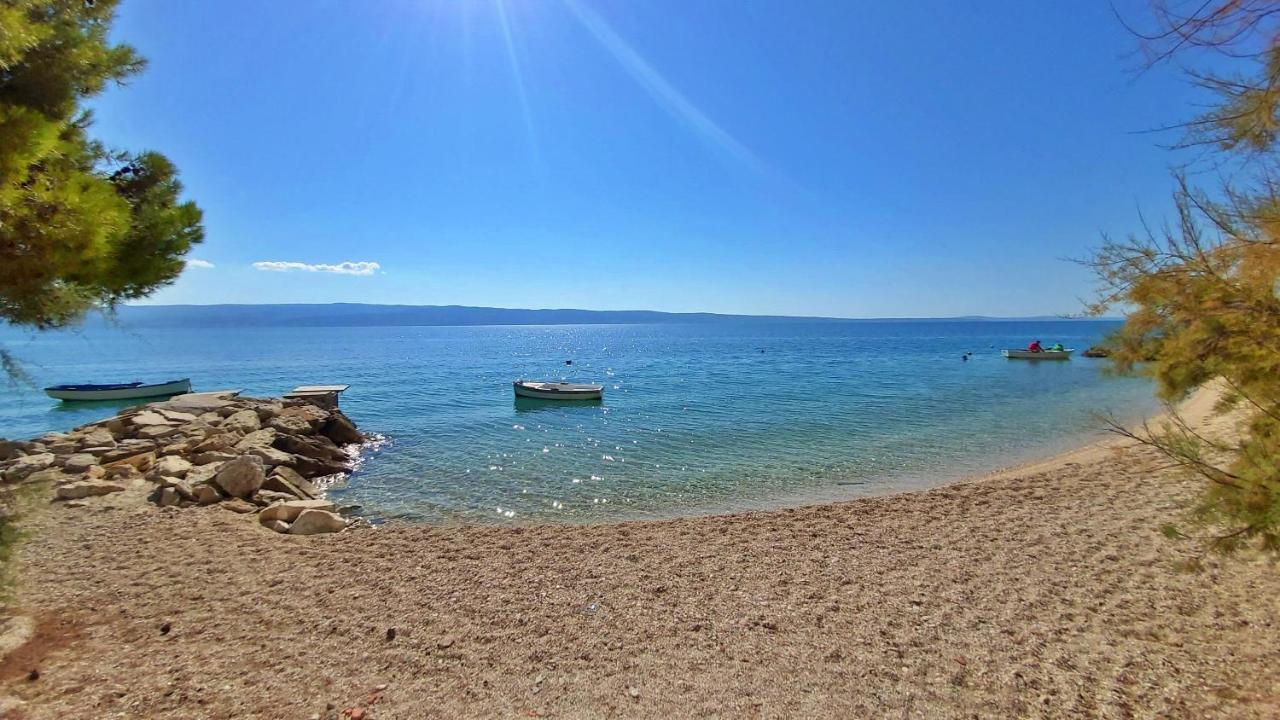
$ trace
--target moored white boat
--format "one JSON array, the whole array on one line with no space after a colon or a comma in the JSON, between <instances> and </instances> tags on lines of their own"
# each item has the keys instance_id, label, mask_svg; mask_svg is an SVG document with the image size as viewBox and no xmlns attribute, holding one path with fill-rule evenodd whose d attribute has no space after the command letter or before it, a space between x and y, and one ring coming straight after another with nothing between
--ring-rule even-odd
<instances>
[{"instance_id":1,"label":"moored white boat","mask_svg":"<svg viewBox=\"0 0 1280 720\"><path fill-rule=\"evenodd\" d=\"M604 387L600 385L517 380L512 383L516 397L550 400L597 400L602 399Z\"/></svg>"},{"instance_id":2,"label":"moored white boat","mask_svg":"<svg viewBox=\"0 0 1280 720\"><path fill-rule=\"evenodd\" d=\"M191 379L185 378L166 382L149 384L138 382L123 384L74 384L60 385L44 388L45 393L52 398L69 401L110 400L118 400L169 396L191 392Z\"/></svg>"},{"instance_id":3,"label":"moored white boat","mask_svg":"<svg viewBox=\"0 0 1280 720\"><path fill-rule=\"evenodd\" d=\"M1002 351L1005 357L1011 359L1048 360L1068 360L1074 352L1074 349L1052 350L1043 350L1038 352L1022 349L1006 349Z\"/></svg>"}]
</instances>

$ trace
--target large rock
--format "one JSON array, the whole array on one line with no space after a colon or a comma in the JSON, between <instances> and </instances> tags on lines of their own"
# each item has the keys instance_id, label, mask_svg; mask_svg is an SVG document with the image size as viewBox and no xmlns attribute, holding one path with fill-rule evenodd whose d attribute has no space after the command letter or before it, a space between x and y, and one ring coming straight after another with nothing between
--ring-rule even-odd
<instances>
[{"instance_id":1,"label":"large rock","mask_svg":"<svg viewBox=\"0 0 1280 720\"><path fill-rule=\"evenodd\" d=\"M336 509L335 504L327 500L319 499L311 500L297 500L274 504L262 510L260 518L263 522L270 520L281 520L287 522L293 522L303 513L311 510L330 512Z\"/></svg>"},{"instance_id":2,"label":"large rock","mask_svg":"<svg viewBox=\"0 0 1280 720\"><path fill-rule=\"evenodd\" d=\"M364 437L357 429L355 425L344 414L337 410L332 410L328 420L322 428L321 433L339 445L347 444L360 443L364 441Z\"/></svg>"},{"instance_id":3,"label":"large rock","mask_svg":"<svg viewBox=\"0 0 1280 720\"><path fill-rule=\"evenodd\" d=\"M185 424L193 422L198 419L196 414L160 407L156 411L170 421L180 424Z\"/></svg>"},{"instance_id":4,"label":"large rock","mask_svg":"<svg viewBox=\"0 0 1280 720\"><path fill-rule=\"evenodd\" d=\"M74 453L78 446L76 440L67 439L46 444L46 450L57 455L64 455Z\"/></svg>"},{"instance_id":5,"label":"large rock","mask_svg":"<svg viewBox=\"0 0 1280 720\"><path fill-rule=\"evenodd\" d=\"M63 469L70 473L82 473L88 470L92 466L98 464L98 460L94 455L85 453L78 453L69 456L62 464Z\"/></svg>"},{"instance_id":6,"label":"large rock","mask_svg":"<svg viewBox=\"0 0 1280 720\"><path fill-rule=\"evenodd\" d=\"M96 427L81 435L79 442L80 449L102 447L114 447L117 441L113 434L107 429L103 427Z\"/></svg>"},{"instance_id":7,"label":"large rock","mask_svg":"<svg viewBox=\"0 0 1280 720\"><path fill-rule=\"evenodd\" d=\"M271 420L269 424L270 427L280 432L293 435L308 434L313 433L313 428L310 422L306 418L296 415L281 415Z\"/></svg>"},{"instance_id":8,"label":"large rock","mask_svg":"<svg viewBox=\"0 0 1280 720\"><path fill-rule=\"evenodd\" d=\"M194 454L189 456L190 461L195 465L206 465L212 463L220 463L229 461L238 456L234 453L217 451L209 451Z\"/></svg>"},{"instance_id":9,"label":"large rock","mask_svg":"<svg viewBox=\"0 0 1280 720\"><path fill-rule=\"evenodd\" d=\"M262 489L289 494L301 499L313 499L319 496L319 490L311 483L296 472L285 466L276 468L263 484Z\"/></svg>"},{"instance_id":10,"label":"large rock","mask_svg":"<svg viewBox=\"0 0 1280 720\"><path fill-rule=\"evenodd\" d=\"M160 458L156 463L153 472L159 476L179 478L185 477L189 473L193 466L191 462L181 457L174 455L168 455Z\"/></svg>"},{"instance_id":11,"label":"large rock","mask_svg":"<svg viewBox=\"0 0 1280 720\"><path fill-rule=\"evenodd\" d=\"M227 433L219 433L207 437L196 445L193 449L194 452L217 452L229 450L237 443L237 436Z\"/></svg>"},{"instance_id":12,"label":"large rock","mask_svg":"<svg viewBox=\"0 0 1280 720\"><path fill-rule=\"evenodd\" d=\"M186 481L181 479L169 477L162 477L157 481L161 487L165 487L172 488L183 500L194 501L197 497L193 487Z\"/></svg>"},{"instance_id":13,"label":"large rock","mask_svg":"<svg viewBox=\"0 0 1280 720\"><path fill-rule=\"evenodd\" d=\"M273 443L276 448L296 455L322 460L331 460L344 462L348 459L347 455L330 440L325 436L303 437L287 435L278 435Z\"/></svg>"},{"instance_id":14,"label":"large rock","mask_svg":"<svg viewBox=\"0 0 1280 720\"><path fill-rule=\"evenodd\" d=\"M242 455L223 465L213 479L214 483L230 496L248 499L262 486L265 479L264 465L261 458L249 455Z\"/></svg>"},{"instance_id":15,"label":"large rock","mask_svg":"<svg viewBox=\"0 0 1280 720\"><path fill-rule=\"evenodd\" d=\"M164 507L177 506L182 498L174 487L162 487L156 499L157 505Z\"/></svg>"},{"instance_id":16,"label":"large rock","mask_svg":"<svg viewBox=\"0 0 1280 720\"><path fill-rule=\"evenodd\" d=\"M276 418L300 418L308 423L312 430L317 430L322 427L329 417L328 411L310 404L301 404L283 409Z\"/></svg>"},{"instance_id":17,"label":"large rock","mask_svg":"<svg viewBox=\"0 0 1280 720\"><path fill-rule=\"evenodd\" d=\"M245 433L249 433L258 430L261 426L258 414L253 410L249 409L247 410L242 410L231 415L224 420L220 427L225 430L232 430Z\"/></svg>"},{"instance_id":18,"label":"large rock","mask_svg":"<svg viewBox=\"0 0 1280 720\"><path fill-rule=\"evenodd\" d=\"M137 437L148 440L157 440L176 435L180 432L178 427L170 425L147 425L139 428L137 432Z\"/></svg>"},{"instance_id":19,"label":"large rock","mask_svg":"<svg viewBox=\"0 0 1280 720\"><path fill-rule=\"evenodd\" d=\"M55 463L57 457L51 453L38 453L19 457L5 472L4 477L7 482L15 482L23 479L35 472L49 467Z\"/></svg>"},{"instance_id":20,"label":"large rock","mask_svg":"<svg viewBox=\"0 0 1280 720\"><path fill-rule=\"evenodd\" d=\"M104 463L104 467L110 470L121 468L126 466L131 467L140 473L148 472L155 464L157 458L153 450L148 452L140 453L107 463Z\"/></svg>"},{"instance_id":21,"label":"large rock","mask_svg":"<svg viewBox=\"0 0 1280 720\"><path fill-rule=\"evenodd\" d=\"M276 503L294 501L292 500L303 499L298 496L290 493L267 490L264 485L264 489L260 489L255 496L254 501L258 506L266 507Z\"/></svg>"},{"instance_id":22,"label":"large rock","mask_svg":"<svg viewBox=\"0 0 1280 720\"><path fill-rule=\"evenodd\" d=\"M231 460L236 459L233 455L228 461L220 461L197 465L190 470L185 477L188 482L194 486L199 483L211 481L224 465Z\"/></svg>"},{"instance_id":23,"label":"large rock","mask_svg":"<svg viewBox=\"0 0 1280 720\"><path fill-rule=\"evenodd\" d=\"M236 402L231 398L235 393L224 391L205 393L192 393L175 396L160 404L162 408L188 413L202 414L208 412L214 412L232 406Z\"/></svg>"},{"instance_id":24,"label":"large rock","mask_svg":"<svg viewBox=\"0 0 1280 720\"><path fill-rule=\"evenodd\" d=\"M25 442L0 439L0 462L17 458L26 452L31 444Z\"/></svg>"},{"instance_id":25,"label":"large rock","mask_svg":"<svg viewBox=\"0 0 1280 720\"><path fill-rule=\"evenodd\" d=\"M284 409L280 403L272 402L258 405L254 408L258 415L261 423L265 423L274 418Z\"/></svg>"},{"instance_id":26,"label":"large rock","mask_svg":"<svg viewBox=\"0 0 1280 720\"><path fill-rule=\"evenodd\" d=\"M262 523L265 527L278 533L287 533L290 528L289 524L280 520L271 520Z\"/></svg>"},{"instance_id":27,"label":"large rock","mask_svg":"<svg viewBox=\"0 0 1280 720\"><path fill-rule=\"evenodd\" d=\"M252 455L260 458L266 467L271 468L278 466L286 466L293 465L296 461L295 456L280 450L269 447L254 447L247 450L246 454Z\"/></svg>"},{"instance_id":28,"label":"large rock","mask_svg":"<svg viewBox=\"0 0 1280 720\"><path fill-rule=\"evenodd\" d=\"M294 456L295 460L293 468L306 477L313 478L347 473L350 469L347 463L333 460L322 460L298 456Z\"/></svg>"},{"instance_id":29,"label":"large rock","mask_svg":"<svg viewBox=\"0 0 1280 720\"><path fill-rule=\"evenodd\" d=\"M196 502L201 505L210 505L220 502L224 497L218 489L212 485L205 483L193 487L193 492Z\"/></svg>"},{"instance_id":30,"label":"large rock","mask_svg":"<svg viewBox=\"0 0 1280 720\"><path fill-rule=\"evenodd\" d=\"M346 527L346 521L340 516L334 513L322 510L310 509L302 512L290 525L289 534L302 535L310 535L337 532Z\"/></svg>"},{"instance_id":31,"label":"large rock","mask_svg":"<svg viewBox=\"0 0 1280 720\"><path fill-rule=\"evenodd\" d=\"M145 410L132 416L128 421L135 426L175 426L181 424L171 420L158 412L151 410Z\"/></svg>"},{"instance_id":32,"label":"large rock","mask_svg":"<svg viewBox=\"0 0 1280 720\"><path fill-rule=\"evenodd\" d=\"M154 442L145 440L130 440L120 443L117 447L110 451L101 455L99 459L104 464L108 464L147 452L155 450L156 445Z\"/></svg>"},{"instance_id":33,"label":"large rock","mask_svg":"<svg viewBox=\"0 0 1280 720\"><path fill-rule=\"evenodd\" d=\"M234 445L234 449L241 452L245 452L254 447L270 447L274 441L277 434L276 430L267 428L248 433Z\"/></svg>"},{"instance_id":34,"label":"large rock","mask_svg":"<svg viewBox=\"0 0 1280 720\"><path fill-rule=\"evenodd\" d=\"M99 496L122 491L126 489L123 484L106 481L82 481L63 485L56 490L56 498L63 500L74 500L92 496Z\"/></svg>"}]
</instances>

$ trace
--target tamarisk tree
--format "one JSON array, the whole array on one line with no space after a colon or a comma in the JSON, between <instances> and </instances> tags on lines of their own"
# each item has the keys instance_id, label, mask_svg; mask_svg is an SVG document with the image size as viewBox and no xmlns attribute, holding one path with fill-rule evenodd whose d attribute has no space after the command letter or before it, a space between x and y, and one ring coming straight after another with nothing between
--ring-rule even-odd
<instances>
[{"instance_id":1,"label":"tamarisk tree","mask_svg":"<svg viewBox=\"0 0 1280 720\"><path fill-rule=\"evenodd\" d=\"M153 152L114 152L88 135L92 115L81 104L112 83L121 83L144 68L144 61L129 47L107 41L117 0L0 0L0 321L42 329L59 327L80 319L88 310L109 308L121 302L142 297L175 280L184 267L183 255L203 238L200 209L193 203L181 201L176 169L164 156Z\"/></svg>"},{"instance_id":2,"label":"tamarisk tree","mask_svg":"<svg viewBox=\"0 0 1280 720\"><path fill-rule=\"evenodd\" d=\"M1280 553L1280 296L1280 178L1277 174L1277 134L1280 130L1280 0L1213 0L1175 5L1154 1L1155 31L1140 33L1152 63L1199 51L1226 57L1239 74L1227 75L1190 71L1190 79L1214 98L1206 113L1180 126L1186 131L1179 147L1195 149L1213 159L1226 181L1209 191L1194 187L1180 174L1175 195L1176 221L1122 240L1107 240L1088 262L1102 281L1103 293L1091 310L1097 313L1118 305L1129 310L1123 327L1108 340L1118 370L1147 372L1155 378L1160 396L1171 404L1207 382L1220 382L1224 390L1217 412L1240 412L1246 423L1240 437L1229 440L1204 436L1174 412L1162 428L1133 431L1114 425L1115 430L1155 447L1174 462L1206 479L1206 488L1184 524L1166 529L1171 535L1196 536L1212 550L1228 552L1251 546L1272 554Z\"/></svg>"}]
</instances>

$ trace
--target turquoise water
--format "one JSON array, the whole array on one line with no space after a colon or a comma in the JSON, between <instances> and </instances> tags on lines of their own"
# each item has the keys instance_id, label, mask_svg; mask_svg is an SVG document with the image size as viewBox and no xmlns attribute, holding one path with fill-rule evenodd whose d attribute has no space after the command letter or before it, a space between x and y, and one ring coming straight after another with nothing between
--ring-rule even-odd
<instances>
[{"instance_id":1,"label":"turquoise water","mask_svg":"<svg viewBox=\"0 0 1280 720\"><path fill-rule=\"evenodd\" d=\"M442 522L594 521L754 508L915 488L1002 465L1075 442L1098 431L1098 410L1136 418L1157 408L1146 380L1106 376L1101 362L1078 357L1068 362L1021 362L1002 359L998 348L1024 346L1030 337L1084 349L1115 325L1104 322L746 322L696 325L300 328L93 330L32 336L6 330L0 341L22 360L38 386L60 382L102 382L192 377L196 389L239 388L250 394L277 395L298 384L351 383L342 405L364 430L386 438L367 449L360 469L333 492L343 504L359 504L370 516ZM9 388L0 402L0 436L29 437L99 419L118 407L58 405L33 388ZM570 405L513 400L510 382L517 377L605 383L604 403Z\"/></svg>"}]
</instances>

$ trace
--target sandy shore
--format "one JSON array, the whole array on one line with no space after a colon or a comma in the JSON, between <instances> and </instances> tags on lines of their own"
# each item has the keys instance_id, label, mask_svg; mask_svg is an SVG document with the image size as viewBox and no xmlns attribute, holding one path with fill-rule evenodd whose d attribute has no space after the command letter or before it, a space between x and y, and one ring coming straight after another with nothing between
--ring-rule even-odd
<instances>
[{"instance_id":1,"label":"sandy shore","mask_svg":"<svg viewBox=\"0 0 1280 720\"><path fill-rule=\"evenodd\" d=\"M182 510L145 507L125 493L87 500L86 508L49 507L27 519L32 538L19 550L17 602L40 620L38 639L0 667L6 693L27 701L15 718L330 718L358 706L365 718L482 717L950 717L1271 718L1280 713L1280 572L1260 562L1210 562L1203 574L1181 574L1172 567L1195 548L1164 539L1158 530L1196 490L1145 450L1109 441L1017 469L927 491L788 510L621 525L450 528L407 526L315 537L280 536L215 506Z\"/></svg>"}]
</instances>

